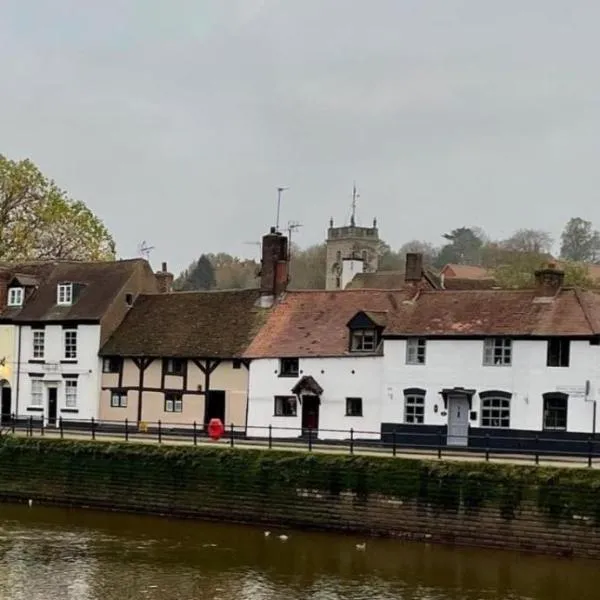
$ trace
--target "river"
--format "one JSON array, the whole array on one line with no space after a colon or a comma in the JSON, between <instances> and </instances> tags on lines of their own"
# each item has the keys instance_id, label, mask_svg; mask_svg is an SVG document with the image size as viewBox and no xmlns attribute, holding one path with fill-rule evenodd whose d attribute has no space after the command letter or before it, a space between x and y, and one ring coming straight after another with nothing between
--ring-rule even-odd
<instances>
[{"instance_id":1,"label":"river","mask_svg":"<svg viewBox=\"0 0 600 600\"><path fill-rule=\"evenodd\" d=\"M600 566L597 562L522 555L515 553L452 548L393 540L369 539L364 550L355 548L365 540L350 536L292 531L274 531L267 538L260 528L36 506L0 505L0 600L411 600L596 600L600 595ZM280 533L290 536L286 541L279 540Z\"/></svg>"}]
</instances>

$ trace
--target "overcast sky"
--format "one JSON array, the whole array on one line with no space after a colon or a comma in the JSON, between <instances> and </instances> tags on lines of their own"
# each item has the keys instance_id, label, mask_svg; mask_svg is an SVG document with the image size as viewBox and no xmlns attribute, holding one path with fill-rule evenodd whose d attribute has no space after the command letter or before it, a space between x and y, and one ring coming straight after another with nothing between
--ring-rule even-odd
<instances>
[{"instance_id":1,"label":"overcast sky","mask_svg":"<svg viewBox=\"0 0 600 600\"><path fill-rule=\"evenodd\" d=\"M493 237L502 237L521 227L544 228L557 237L569 216L583 216L600 227L600 80L598 76L600 1L586 0L229 0L2 0L0 18L2 81L0 100L0 152L14 159L29 157L73 196L86 202L113 231L121 256L134 256L142 239L156 247L151 256L154 265L165 259L176 272L202 253L224 251L252 256L259 250L251 245L275 222L276 186L287 185L280 221L298 220L304 225L295 238L303 246L323 241L330 216L339 224L348 218L353 179L360 191L358 221L367 224L377 215L382 237L395 248L413 237L441 244L441 234L460 225L480 225Z\"/></svg>"}]
</instances>

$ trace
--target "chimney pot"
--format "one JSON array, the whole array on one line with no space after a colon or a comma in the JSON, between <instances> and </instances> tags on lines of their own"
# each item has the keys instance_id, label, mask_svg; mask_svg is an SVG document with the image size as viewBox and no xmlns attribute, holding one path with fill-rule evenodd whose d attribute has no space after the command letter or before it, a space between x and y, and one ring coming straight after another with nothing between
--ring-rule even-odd
<instances>
[{"instance_id":1,"label":"chimney pot","mask_svg":"<svg viewBox=\"0 0 600 600\"><path fill-rule=\"evenodd\" d=\"M276 233L276 229L273 225L270 229L270 234L274 234Z\"/></svg>"},{"instance_id":2,"label":"chimney pot","mask_svg":"<svg viewBox=\"0 0 600 600\"><path fill-rule=\"evenodd\" d=\"M167 264L168 263L164 262L162 264L162 272L166 273L167 271Z\"/></svg>"}]
</instances>

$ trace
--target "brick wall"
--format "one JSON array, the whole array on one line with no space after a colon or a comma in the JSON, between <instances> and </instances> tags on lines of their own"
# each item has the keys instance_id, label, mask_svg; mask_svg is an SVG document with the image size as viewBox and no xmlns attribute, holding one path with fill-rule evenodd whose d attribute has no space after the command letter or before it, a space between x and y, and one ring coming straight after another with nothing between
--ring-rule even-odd
<instances>
[{"instance_id":1,"label":"brick wall","mask_svg":"<svg viewBox=\"0 0 600 600\"><path fill-rule=\"evenodd\" d=\"M597 470L536 468L472 463L445 463L387 458L314 455L259 450L176 447L156 447L139 444L117 444L30 439L4 438L0 441L0 500L25 501L30 498L37 502L143 512L239 522L261 523L266 527L302 527L398 537L403 539L521 550L600 559L600 501L598 494L600 474Z\"/></svg>"}]
</instances>

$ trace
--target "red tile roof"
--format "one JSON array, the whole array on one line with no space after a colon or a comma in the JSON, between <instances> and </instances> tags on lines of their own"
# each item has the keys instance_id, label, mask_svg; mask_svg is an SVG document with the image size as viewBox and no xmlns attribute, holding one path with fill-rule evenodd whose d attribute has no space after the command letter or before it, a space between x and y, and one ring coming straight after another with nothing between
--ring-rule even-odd
<instances>
[{"instance_id":1,"label":"red tile roof","mask_svg":"<svg viewBox=\"0 0 600 600\"><path fill-rule=\"evenodd\" d=\"M489 270L481 266L449 263L441 271L445 278L449 278L453 277L465 279L487 279L493 277Z\"/></svg>"},{"instance_id":2,"label":"red tile roof","mask_svg":"<svg viewBox=\"0 0 600 600\"><path fill-rule=\"evenodd\" d=\"M384 335L401 335L444 336L478 335L545 336L559 335L570 336L588 336L600 333L600 295L590 292L583 292L565 288L554 298L538 298L534 290L423 291L414 302L403 305L402 309L394 313L387 326Z\"/></svg>"},{"instance_id":3,"label":"red tile roof","mask_svg":"<svg viewBox=\"0 0 600 600\"><path fill-rule=\"evenodd\" d=\"M349 333L347 324L359 311L383 313L391 313L400 309L403 302L414 296L414 292L405 290L346 290L331 291L290 291L272 310L264 325L248 348L244 356L250 358L287 357L328 357L349 355Z\"/></svg>"}]
</instances>

